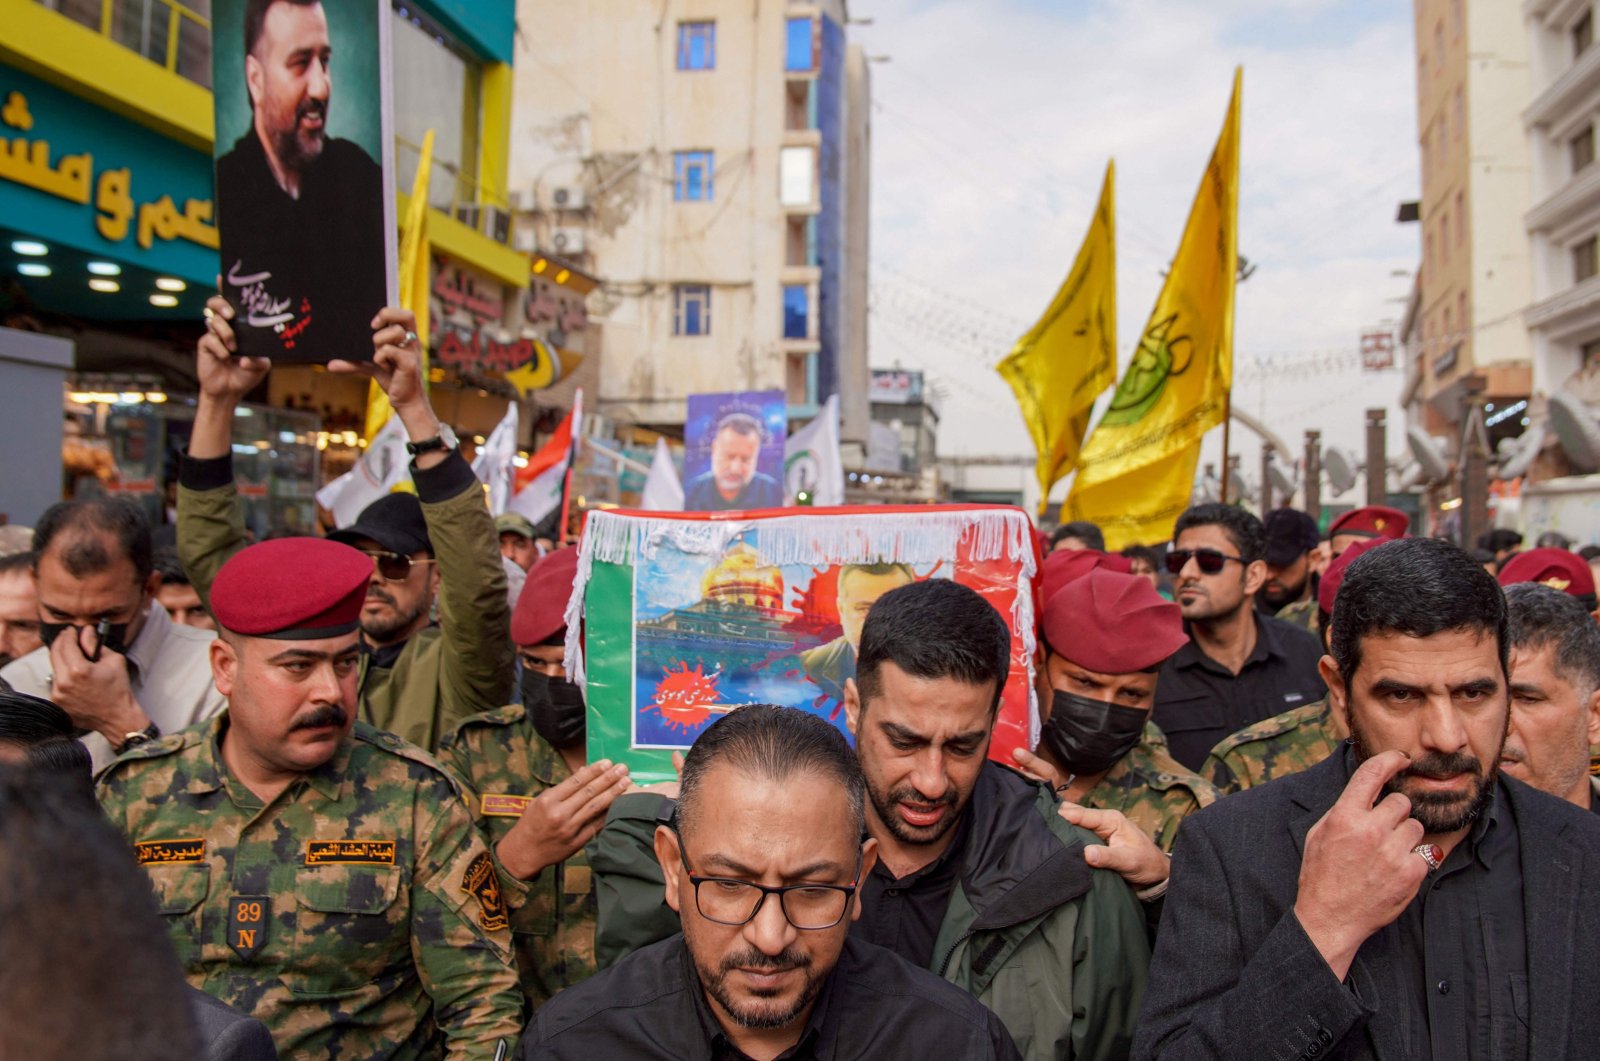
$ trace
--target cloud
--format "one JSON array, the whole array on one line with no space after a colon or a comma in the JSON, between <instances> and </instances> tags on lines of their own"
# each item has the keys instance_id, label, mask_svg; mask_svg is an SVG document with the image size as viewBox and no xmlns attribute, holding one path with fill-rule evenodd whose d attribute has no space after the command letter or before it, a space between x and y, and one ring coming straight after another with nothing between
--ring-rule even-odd
<instances>
[{"instance_id":1,"label":"cloud","mask_svg":"<svg viewBox=\"0 0 1600 1061\"><path fill-rule=\"evenodd\" d=\"M1304 427L1318 427L1341 444L1358 444L1365 405L1392 403L1398 381L1326 367L1339 353L1349 363L1364 328L1398 315L1408 281L1390 274L1417 264L1418 233L1394 222L1396 203L1418 195L1410 7L1357 0L1106 0L855 0L851 13L875 22L851 31L868 53L890 56L873 67L873 363L924 367L948 392L939 445L944 454L1025 453L1032 451L1010 392L990 367L1047 304L1081 241L1108 156L1117 161L1119 347L1129 353L1155 297L1223 119L1233 67L1245 67L1239 248L1259 269L1239 290L1236 325L1237 399L1297 443Z\"/></svg>"}]
</instances>

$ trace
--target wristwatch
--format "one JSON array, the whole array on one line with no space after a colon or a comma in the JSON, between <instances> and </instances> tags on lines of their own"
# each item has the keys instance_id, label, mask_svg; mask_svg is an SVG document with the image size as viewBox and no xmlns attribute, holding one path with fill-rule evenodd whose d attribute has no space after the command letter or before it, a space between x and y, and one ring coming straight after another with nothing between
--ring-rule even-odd
<instances>
[{"instance_id":1,"label":"wristwatch","mask_svg":"<svg viewBox=\"0 0 1600 1061\"><path fill-rule=\"evenodd\" d=\"M150 725L142 730L125 733L121 744L113 749L115 753L119 755L157 739L162 735L156 723L152 721Z\"/></svg>"},{"instance_id":2,"label":"wristwatch","mask_svg":"<svg viewBox=\"0 0 1600 1061\"><path fill-rule=\"evenodd\" d=\"M406 451L413 457L423 454L436 451L446 451L458 448L459 442L458 438L452 429L446 424L440 423L439 432L435 437L416 442L406 442Z\"/></svg>"}]
</instances>

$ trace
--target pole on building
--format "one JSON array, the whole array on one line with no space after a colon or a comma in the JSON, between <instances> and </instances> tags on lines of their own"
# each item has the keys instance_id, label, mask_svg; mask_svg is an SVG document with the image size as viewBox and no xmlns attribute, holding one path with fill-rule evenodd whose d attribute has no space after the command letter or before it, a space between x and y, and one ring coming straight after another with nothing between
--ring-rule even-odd
<instances>
[{"instance_id":1,"label":"pole on building","mask_svg":"<svg viewBox=\"0 0 1600 1061\"><path fill-rule=\"evenodd\" d=\"M1488 529L1489 451L1487 429L1484 422L1484 397L1485 381L1482 376L1472 375L1464 380L1464 399L1463 436L1460 448L1461 460L1459 543L1464 549L1474 547L1480 535Z\"/></svg>"},{"instance_id":2,"label":"pole on building","mask_svg":"<svg viewBox=\"0 0 1600 1061\"><path fill-rule=\"evenodd\" d=\"M1222 449L1221 499L1224 504L1228 503L1232 465L1230 456L1231 426L1231 390L1225 395L1224 404L1224 411Z\"/></svg>"},{"instance_id":3,"label":"pole on building","mask_svg":"<svg viewBox=\"0 0 1600 1061\"><path fill-rule=\"evenodd\" d=\"M1305 509L1320 526L1321 518L1320 484L1321 464L1320 430L1306 430L1305 435L1305 450L1303 494L1303 502Z\"/></svg>"},{"instance_id":4,"label":"pole on building","mask_svg":"<svg viewBox=\"0 0 1600 1061\"><path fill-rule=\"evenodd\" d=\"M1263 517L1273 508L1273 488L1270 473L1272 451L1271 446L1263 442L1261 449L1260 466L1260 510Z\"/></svg>"},{"instance_id":5,"label":"pole on building","mask_svg":"<svg viewBox=\"0 0 1600 1061\"><path fill-rule=\"evenodd\" d=\"M1367 408L1366 413L1366 451L1367 505L1381 505L1387 502L1386 413L1385 408Z\"/></svg>"}]
</instances>

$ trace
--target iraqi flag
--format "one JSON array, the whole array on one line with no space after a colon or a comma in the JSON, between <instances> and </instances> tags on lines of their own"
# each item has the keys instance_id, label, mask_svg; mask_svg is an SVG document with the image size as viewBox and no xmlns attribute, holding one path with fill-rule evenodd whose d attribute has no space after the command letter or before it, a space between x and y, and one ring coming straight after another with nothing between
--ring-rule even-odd
<instances>
[{"instance_id":1,"label":"iraqi flag","mask_svg":"<svg viewBox=\"0 0 1600 1061\"><path fill-rule=\"evenodd\" d=\"M581 421L581 390L575 393L573 409L561 423L552 437L543 447L531 456L526 466L517 470L513 485L514 492L506 511L520 513L537 525L561 507L566 476L571 461L577 426Z\"/></svg>"}]
</instances>

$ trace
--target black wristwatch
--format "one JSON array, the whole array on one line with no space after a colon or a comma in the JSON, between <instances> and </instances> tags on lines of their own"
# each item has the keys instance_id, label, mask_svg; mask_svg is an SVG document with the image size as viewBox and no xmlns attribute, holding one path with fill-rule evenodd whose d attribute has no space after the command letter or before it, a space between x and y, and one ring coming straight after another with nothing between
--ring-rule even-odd
<instances>
[{"instance_id":1,"label":"black wristwatch","mask_svg":"<svg viewBox=\"0 0 1600 1061\"><path fill-rule=\"evenodd\" d=\"M152 721L144 730L126 733L121 744L113 749L115 753L119 755L157 739L162 735L156 723Z\"/></svg>"},{"instance_id":2,"label":"black wristwatch","mask_svg":"<svg viewBox=\"0 0 1600 1061\"><path fill-rule=\"evenodd\" d=\"M413 457L436 451L446 451L458 448L459 441L456 435L448 425L441 423L439 427L439 432L435 437L416 442L406 442L406 451Z\"/></svg>"}]
</instances>

